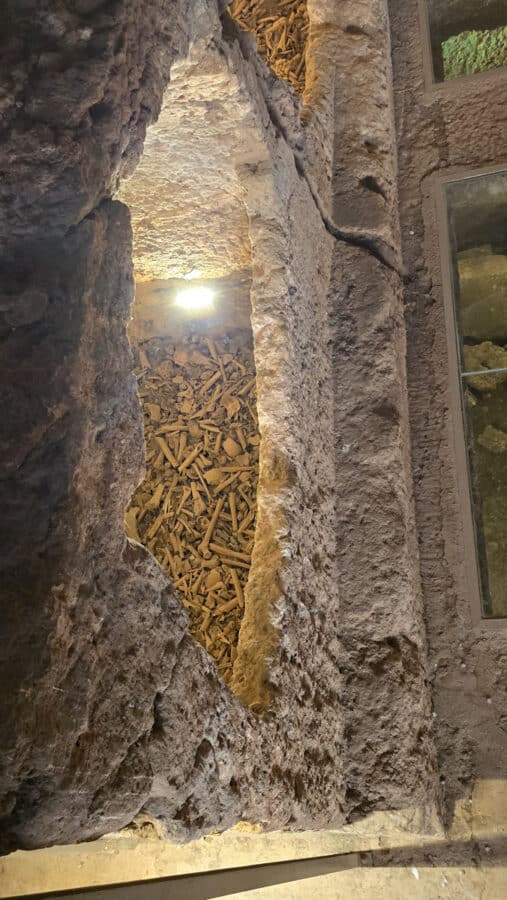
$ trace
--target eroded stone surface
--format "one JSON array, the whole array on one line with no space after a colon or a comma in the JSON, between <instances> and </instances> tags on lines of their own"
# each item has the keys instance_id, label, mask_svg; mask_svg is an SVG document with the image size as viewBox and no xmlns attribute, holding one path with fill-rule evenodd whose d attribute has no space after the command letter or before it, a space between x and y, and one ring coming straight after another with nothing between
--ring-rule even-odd
<instances>
[{"instance_id":1,"label":"eroded stone surface","mask_svg":"<svg viewBox=\"0 0 507 900\"><path fill-rule=\"evenodd\" d=\"M106 207L83 222L63 243L45 245L31 281L12 286L26 296L34 283L50 296L52 346L69 318L73 329L66 346L67 367L57 382L47 382L62 408L61 449L69 470L51 507L37 497L35 520L44 534L22 545L12 530L13 544L40 558L46 581L36 568L37 593L30 596L37 637L37 671L23 667L24 683L12 710L19 723L6 723L16 764L8 770L5 830L10 839L26 846L83 838L125 823L141 807L164 818L178 837L231 824L240 817L293 827L341 820L340 713L333 656L324 664L308 647L328 644L322 602L334 603L325 586L330 571L323 570L318 616L313 615L314 599L302 591L301 572L310 587L314 574L299 522L299 509L307 507L319 456L328 473L320 482L331 490L331 465L322 445L312 449L314 430L308 418L322 371L322 324L325 317L326 267L330 241L295 166L292 152L283 145L272 165L260 169L241 168L246 202L255 229L253 271L257 283L254 299L254 327L260 352L260 415L264 432L263 542L258 550L258 585L270 585L268 596L261 589L250 603L253 632L243 635L244 659L238 678L238 693L263 706L270 695L269 681L277 686L281 701L263 721L248 716L219 680L206 656L184 635L185 617L157 566L140 550L125 544L122 528L123 510L141 471L141 436L125 328L132 288L125 210L120 206ZM304 262L291 231L293 221L306 222L310 214L318 252L311 266ZM331 509L328 496L314 501L309 535L313 546ZM287 631L268 671L266 656L278 644L271 618L275 600ZM17 354L36 345L35 334L19 331L7 335ZM50 691L52 713L34 741L35 722L43 716ZM20 423L15 423L12 448L18 465L24 458L19 445ZM290 429L301 415L305 444ZM265 110L255 124L259 134L270 122ZM242 67L241 58L234 49L228 66ZM301 383L297 376L304 358L308 370ZM45 630L38 626L38 611L48 619ZM316 694L320 725L314 730ZM60 319L60 307L67 302L68 316ZM52 515L57 515L63 533L54 527ZM51 469L48 483L60 483ZM13 589L22 590L13 571ZM319 424L323 435L331 418ZM292 556L299 560L292 570L288 564ZM56 744L51 735L56 727L60 736ZM60 305L53 299L56 281ZM43 413L40 435L47 430ZM48 561L48 542L55 548ZM271 151L279 139L273 132ZM284 343L292 331L293 344Z\"/></svg>"},{"instance_id":2,"label":"eroded stone surface","mask_svg":"<svg viewBox=\"0 0 507 900\"><path fill-rule=\"evenodd\" d=\"M34 255L28 270L25 258L3 275L9 291L43 289L48 301L44 318L3 332L3 385L10 408L3 412L8 422L5 462L13 461L2 484L7 527L2 542L2 597L8 642L1 683L11 686L2 718L3 759L10 763L3 783L4 809L14 830L20 827L26 843L63 839L87 819L96 789L120 763L135 735L150 726L153 691L168 648L184 636L185 620L157 567L139 548L126 544L121 527L125 505L142 472L142 431L125 325L133 292L128 214L124 207L107 202L61 241L42 244ZM151 641L138 640L141 621ZM139 801L124 799L133 812ZM139 785L130 787L134 799Z\"/></svg>"},{"instance_id":3,"label":"eroded stone surface","mask_svg":"<svg viewBox=\"0 0 507 900\"><path fill-rule=\"evenodd\" d=\"M435 198L439 189L438 175L457 176L482 169L486 160L503 160L506 122L507 73L498 73L494 90L480 79L455 85L453 91L434 92L430 103L425 92L418 5L415 0L401 4L394 1L390 4L395 82L405 84L405 91L396 95L399 148L399 180L404 259L408 270L405 295L408 336L407 349L414 484L420 564L428 636L436 728L435 735L440 764L442 789L449 819L457 802L468 798L479 778L497 778L503 774L506 744L505 665L505 630L474 619L473 600L478 600L473 544L465 544L464 532L471 519L460 504L459 482L467 477L458 468L456 448L460 446L460 413L451 406L451 387L455 374L450 367L442 286L438 222L435 213ZM483 206L475 199L473 216L481 223L485 215L496 215L494 201ZM468 200L474 201L478 185L469 182ZM453 7L471 10L471 5L454 3ZM475 11L485 10L489 4L474 5Z\"/></svg>"},{"instance_id":4,"label":"eroded stone surface","mask_svg":"<svg viewBox=\"0 0 507 900\"><path fill-rule=\"evenodd\" d=\"M112 181L131 172L141 155L147 125L156 118L173 58L185 50L192 21L186 0L115 0L111 3L63 0L6 0L1 38L2 70L0 86L2 150L0 156L2 171L0 232L5 243L14 243L39 233L60 235L93 209L110 189Z\"/></svg>"},{"instance_id":5,"label":"eroded stone surface","mask_svg":"<svg viewBox=\"0 0 507 900\"><path fill-rule=\"evenodd\" d=\"M252 53L251 43L227 29L224 40L214 3L134 5L61 2L52 39L58 56L57 105L44 97L26 108L8 100L4 145L11 154L10 176L27 190L3 193L9 236L3 256L7 301L2 300L7 435L5 492L8 528L3 546L8 624L5 779L2 791L5 841L19 847L80 840L126 824L138 810L162 818L172 835L183 839L245 819L283 828L334 826L373 807L406 805L422 796L428 784L427 697L412 536L403 392L403 350L396 276L365 249L345 251L323 216L342 183L330 184L321 202L314 189L340 168L340 139L325 132L326 115L307 167L302 134L293 102ZM253 326L262 442L257 537L233 684L238 697L265 716L248 713L218 679L211 662L186 634L185 616L156 563L123 536L123 513L133 489L142 476L142 436L125 327L132 295L130 232L125 207L102 199L137 157L145 124L162 105L170 59L191 38L187 75L194 66L201 97L207 75L224 87L243 140L231 145L231 129L224 137L228 189L243 203L251 246ZM344 364L356 355L360 379L367 380L371 355L366 333L377 341L378 393L364 392L373 416L356 420L358 435L371 434L366 467L356 446L351 480L363 505L371 498L377 524L396 540L395 565L381 557L378 591L368 581L369 548L348 531L339 500L345 469L335 483L338 406L332 402L342 377L332 377L332 350ZM8 67L46 28L55 26L47 6L12 6L5 36ZM76 71L76 54L63 52L76 28L88 28L98 8L101 39ZM385 154L390 154L389 64L384 60L379 103ZM46 170L41 163L41 130L53 130L64 147ZM396 243L390 182L387 205L373 237ZM349 165L357 135L352 127L343 133L343 169ZM376 60L385 57L385 7L375 4L381 44ZM375 696L391 705L389 723L375 721ZM372 744L357 725L363 707L375 736ZM363 105L366 80L361 77L356 98L347 86L348 102ZM329 305L343 312L333 337L329 329ZM356 594L361 613L348 620L341 614ZM380 476L382 453L392 472L388 488ZM31 62L19 66L28 95ZM340 579L349 594L340 608L338 592ZM350 319L346 316L348 298L359 298ZM350 739L351 752L344 753L344 724ZM366 656L377 665L363 677ZM345 93L343 69L334 89ZM353 565L344 569L344 544ZM23 46L14 35L23 23ZM358 290L358 268L367 280ZM241 250L243 230L231 258ZM364 56L353 53L359 70Z\"/></svg>"},{"instance_id":6,"label":"eroded stone surface","mask_svg":"<svg viewBox=\"0 0 507 900\"><path fill-rule=\"evenodd\" d=\"M399 278L354 247L337 253L332 282L333 293L334 349L337 505L336 518L340 596L340 634L343 650L340 667L344 680L343 694L347 744L348 799L353 809L384 802L389 809L402 783L409 781L418 803L434 795L435 762L432 750L430 705L425 680L426 657L408 450L408 425L404 386L404 361L405 343ZM355 284L346 283L345 270L356 272ZM355 352L351 354L348 347L350 333L354 335Z\"/></svg>"},{"instance_id":7,"label":"eroded stone surface","mask_svg":"<svg viewBox=\"0 0 507 900\"><path fill-rule=\"evenodd\" d=\"M135 238L134 262L137 279L145 280L181 278L194 270L206 279L226 277L235 271L249 270L250 248L247 219L236 168L251 161L256 164L264 155L257 136L252 132L251 107L241 95L240 86L219 55L200 46L193 49L193 57L173 66L170 84L165 92L161 113L155 126L148 133L143 156L133 178L123 184L120 196L131 208Z\"/></svg>"},{"instance_id":8,"label":"eroded stone surface","mask_svg":"<svg viewBox=\"0 0 507 900\"><path fill-rule=\"evenodd\" d=\"M364 235L394 249L391 269L364 248L335 243L329 293L333 355L331 371L334 398L335 520L339 606L340 669L343 679L345 750L349 810L355 816L371 803L392 804L403 780L419 798L434 796L435 788L424 634L415 531L405 383L405 340L401 291L395 139L387 12L384 2L309 3L311 18L316 24L310 43L319 65L319 80L314 82L313 98L320 112L326 95L334 94L336 110L332 130L332 177L327 191L320 193L334 222L351 233L359 226ZM319 153L312 160L312 178L320 179L314 168ZM353 59L356 75L351 79L348 66Z\"/></svg>"}]
</instances>

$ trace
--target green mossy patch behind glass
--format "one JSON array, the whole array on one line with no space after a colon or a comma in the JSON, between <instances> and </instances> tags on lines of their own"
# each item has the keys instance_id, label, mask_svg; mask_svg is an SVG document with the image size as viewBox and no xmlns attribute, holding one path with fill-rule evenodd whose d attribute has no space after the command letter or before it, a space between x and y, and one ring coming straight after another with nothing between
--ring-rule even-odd
<instances>
[{"instance_id":1,"label":"green mossy patch behind glass","mask_svg":"<svg viewBox=\"0 0 507 900\"><path fill-rule=\"evenodd\" d=\"M444 80L449 80L466 75L474 74L507 65L507 26L500 28L482 31L469 31L451 37L442 43L442 47L444 66Z\"/></svg>"}]
</instances>

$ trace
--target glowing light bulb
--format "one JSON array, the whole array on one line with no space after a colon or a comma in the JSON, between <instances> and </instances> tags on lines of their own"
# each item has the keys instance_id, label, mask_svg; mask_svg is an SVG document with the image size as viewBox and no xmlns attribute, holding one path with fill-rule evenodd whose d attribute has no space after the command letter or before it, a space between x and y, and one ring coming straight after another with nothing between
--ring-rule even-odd
<instances>
[{"instance_id":1,"label":"glowing light bulb","mask_svg":"<svg viewBox=\"0 0 507 900\"><path fill-rule=\"evenodd\" d=\"M214 291L208 287L202 286L187 287L176 295L175 302L176 306L188 312L204 312L213 310L214 306Z\"/></svg>"}]
</instances>

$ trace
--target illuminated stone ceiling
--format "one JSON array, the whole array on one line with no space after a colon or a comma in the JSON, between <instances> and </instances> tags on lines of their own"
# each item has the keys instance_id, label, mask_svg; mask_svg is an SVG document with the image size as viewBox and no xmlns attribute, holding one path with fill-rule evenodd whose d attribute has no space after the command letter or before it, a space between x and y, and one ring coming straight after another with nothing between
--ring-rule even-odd
<instances>
[{"instance_id":1,"label":"illuminated stone ceiling","mask_svg":"<svg viewBox=\"0 0 507 900\"><path fill-rule=\"evenodd\" d=\"M239 165L257 163L265 151L254 131L250 107L243 96L239 82L215 48L201 45L194 45L189 58L173 66L171 82L164 96L163 108L156 124L149 129L143 157L132 178L122 186L119 196L130 208L134 233L134 262L137 281L181 278L193 271L203 278L221 278L250 268L250 248L247 219L236 171Z\"/></svg>"}]
</instances>

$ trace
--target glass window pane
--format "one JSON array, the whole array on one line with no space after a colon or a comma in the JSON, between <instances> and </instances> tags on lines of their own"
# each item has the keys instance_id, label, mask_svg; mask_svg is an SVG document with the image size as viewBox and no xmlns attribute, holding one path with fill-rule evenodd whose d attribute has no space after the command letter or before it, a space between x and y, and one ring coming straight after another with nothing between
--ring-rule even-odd
<instances>
[{"instance_id":1,"label":"glass window pane","mask_svg":"<svg viewBox=\"0 0 507 900\"><path fill-rule=\"evenodd\" d=\"M481 574L483 613L486 617L507 617L507 171L465 179L447 185L447 200L454 281L454 302L466 442L478 556Z\"/></svg>"},{"instance_id":2,"label":"glass window pane","mask_svg":"<svg viewBox=\"0 0 507 900\"><path fill-rule=\"evenodd\" d=\"M428 0L428 8L432 54L435 80L440 82L501 67L507 65L507 3L502 0Z\"/></svg>"}]
</instances>

